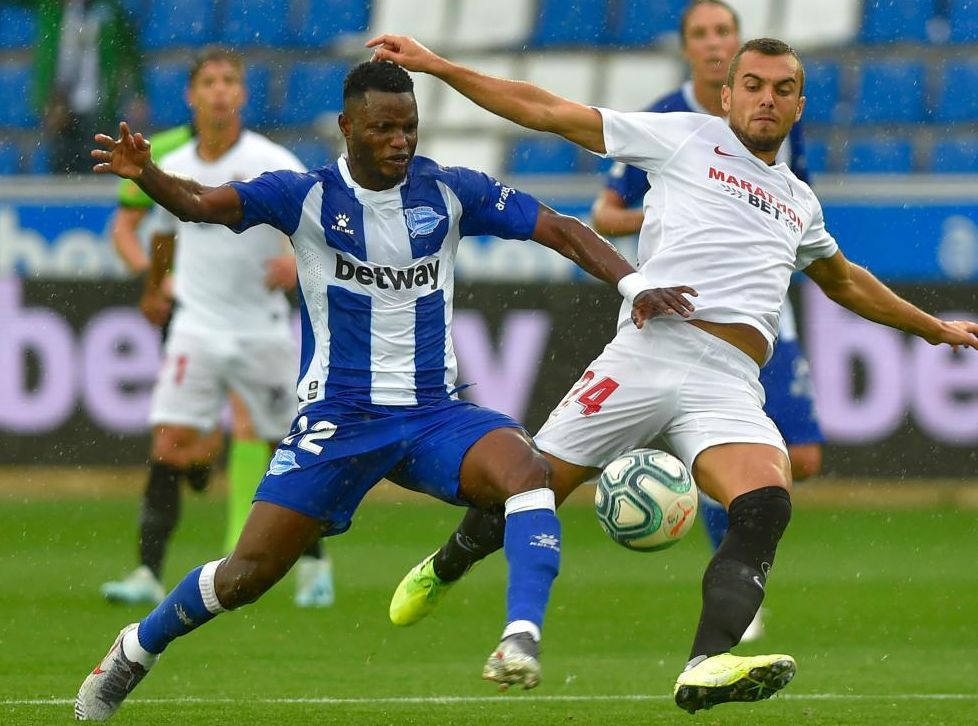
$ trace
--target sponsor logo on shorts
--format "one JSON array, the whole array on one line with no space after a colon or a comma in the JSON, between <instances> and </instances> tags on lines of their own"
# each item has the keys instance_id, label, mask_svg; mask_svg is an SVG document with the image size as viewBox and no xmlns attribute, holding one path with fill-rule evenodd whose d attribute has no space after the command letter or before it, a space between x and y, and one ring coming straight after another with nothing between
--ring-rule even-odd
<instances>
[{"instance_id":1,"label":"sponsor logo on shorts","mask_svg":"<svg viewBox=\"0 0 978 726\"><path fill-rule=\"evenodd\" d=\"M275 454L269 466L268 475L281 475L300 467L296 460L295 453L292 451L282 449L278 449Z\"/></svg>"}]
</instances>

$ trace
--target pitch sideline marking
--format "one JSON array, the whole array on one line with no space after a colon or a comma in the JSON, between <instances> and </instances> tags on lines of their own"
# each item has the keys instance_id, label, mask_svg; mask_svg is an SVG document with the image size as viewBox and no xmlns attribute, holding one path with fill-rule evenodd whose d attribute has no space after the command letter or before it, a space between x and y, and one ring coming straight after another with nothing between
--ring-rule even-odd
<instances>
[{"instance_id":1,"label":"pitch sideline marking","mask_svg":"<svg viewBox=\"0 0 978 726\"><path fill-rule=\"evenodd\" d=\"M250 703L269 705L311 704L334 705L402 704L409 705L452 705L456 704L578 702L634 701L638 702L671 701L673 696L664 695L623 694L619 695L578 695L520 696L512 698L501 695L493 696L343 698L335 697L291 698L269 698L249 699ZM914 701L978 701L978 694L950 693L924 694L865 694L811 693L807 694L778 694L774 700L802 701L811 700L831 701L835 700L870 701L877 700ZM240 698L203 698L189 697L182 698L136 699L126 700L130 704L161 705L222 705L240 703ZM51 698L47 699L0 699L0 706L57 706L74 704L74 699Z\"/></svg>"}]
</instances>

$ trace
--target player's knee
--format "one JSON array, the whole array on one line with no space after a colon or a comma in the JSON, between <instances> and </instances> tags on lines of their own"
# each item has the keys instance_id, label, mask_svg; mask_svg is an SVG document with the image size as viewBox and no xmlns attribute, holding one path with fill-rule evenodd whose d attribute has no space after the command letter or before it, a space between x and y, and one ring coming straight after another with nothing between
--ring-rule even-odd
<instances>
[{"instance_id":1,"label":"player's knee","mask_svg":"<svg viewBox=\"0 0 978 726\"><path fill-rule=\"evenodd\" d=\"M278 581L279 577L273 570L268 561L241 557L231 554L217 569L214 582L217 599L225 609L232 610L256 601Z\"/></svg>"},{"instance_id":2,"label":"player's knee","mask_svg":"<svg viewBox=\"0 0 978 726\"><path fill-rule=\"evenodd\" d=\"M819 475L822 470L822 449L820 445L809 445L811 446L791 447L790 454L792 478L796 481L802 481Z\"/></svg>"},{"instance_id":3,"label":"player's knee","mask_svg":"<svg viewBox=\"0 0 978 726\"><path fill-rule=\"evenodd\" d=\"M180 469L185 469L192 464L196 454L195 444L198 437L164 427L156 430L153 436L150 455L152 463L161 463Z\"/></svg>"},{"instance_id":4,"label":"player's knee","mask_svg":"<svg viewBox=\"0 0 978 726\"><path fill-rule=\"evenodd\" d=\"M502 495L507 498L525 492L549 487L552 475L552 469L549 463L542 455L535 451L530 451L518 466L513 467L504 481Z\"/></svg>"},{"instance_id":5,"label":"player's knee","mask_svg":"<svg viewBox=\"0 0 978 726\"><path fill-rule=\"evenodd\" d=\"M741 532L749 537L757 537L775 543L779 541L790 521L792 510L790 495L787 489L777 486L766 486L740 495L732 500L728 508L729 529Z\"/></svg>"}]
</instances>

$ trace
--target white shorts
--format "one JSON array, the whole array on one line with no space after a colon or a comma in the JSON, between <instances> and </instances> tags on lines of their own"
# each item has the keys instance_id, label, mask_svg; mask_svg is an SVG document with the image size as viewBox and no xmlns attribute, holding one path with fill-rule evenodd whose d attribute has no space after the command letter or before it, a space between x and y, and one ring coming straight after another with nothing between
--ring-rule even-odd
<instances>
[{"instance_id":1,"label":"white shorts","mask_svg":"<svg viewBox=\"0 0 978 726\"><path fill-rule=\"evenodd\" d=\"M242 335L171 330L166 343L164 361L153 392L150 417L151 425L178 425L209 431L216 426L230 390L238 394L248 408L256 433L265 441L277 441L287 435L297 407L295 389L298 361L295 343L290 334Z\"/></svg>"},{"instance_id":2,"label":"white shorts","mask_svg":"<svg viewBox=\"0 0 978 726\"><path fill-rule=\"evenodd\" d=\"M758 378L759 366L740 349L680 319L656 319L639 331L631 323L625 324L553 412L534 438L539 449L575 465L601 468L621 453L647 445L658 436L691 470L697 455L711 446L728 443L756 443L772 445L788 454L780 432L763 410L764 392Z\"/></svg>"}]
</instances>

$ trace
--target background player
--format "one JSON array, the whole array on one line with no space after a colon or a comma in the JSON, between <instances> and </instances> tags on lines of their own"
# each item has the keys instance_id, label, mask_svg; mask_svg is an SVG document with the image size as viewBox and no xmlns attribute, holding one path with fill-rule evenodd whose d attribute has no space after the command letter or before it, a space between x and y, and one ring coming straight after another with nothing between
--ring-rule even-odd
<instances>
[{"instance_id":1,"label":"background player","mask_svg":"<svg viewBox=\"0 0 978 726\"><path fill-rule=\"evenodd\" d=\"M287 434L292 412L290 363L293 349L287 302L280 290L295 287L295 257L285 252L286 238L265 227L249 234L246 245L222 227L181 223L175 265L173 248L178 226L173 216L160 209L154 225L152 271L147 275L142 307L154 323L162 325L170 311L169 293L163 283L173 268L178 305L164 363L153 398L151 467L140 520L140 566L124 580L103 585L102 592L110 601L159 603L165 595L160 579L167 543L180 518L180 474L214 453L213 437L205 434L215 428L227 389L238 392L243 415L237 416L235 433L238 443L229 462L229 550L245 521L255 485L270 460L269 444ZM241 128L240 113L245 100L243 60L225 48L213 47L202 50L191 70L187 96L199 134L161 160L166 168L223 182L229 176L252 176L275 165L302 171L302 164L289 152L257 134ZM315 542L297 569L296 603L301 606L329 606L334 600L331 566ZM215 289L214 270L222 270L223 285Z\"/></svg>"},{"instance_id":2,"label":"background player","mask_svg":"<svg viewBox=\"0 0 978 726\"><path fill-rule=\"evenodd\" d=\"M785 437L794 481L801 481L820 473L824 438L818 423L812 392L809 364L798 342L794 313L790 300L786 297L779 320L778 339L771 358L761 370L760 380L765 392L764 409ZM678 89L653 103L647 110L651 112L698 112L723 117L721 90L726 78L730 61L740 46L738 15L723 0L694 0L683 12L679 28L683 54L689 66L690 79ZM617 162L609 173L605 188L593 204L593 221L596 231L609 236L638 234L643 220L642 200L649 188L648 174L636 167ZM778 151L777 161L787 163L798 179L810 184L804 153L803 124L799 119ZM725 508L703 495L699 511L715 550L720 545L728 525ZM750 643L763 635L762 610L743 634L742 641Z\"/></svg>"},{"instance_id":3,"label":"background player","mask_svg":"<svg viewBox=\"0 0 978 726\"><path fill-rule=\"evenodd\" d=\"M554 469L551 485L559 502L616 456L662 435L693 473L699 486L728 508L730 522L726 536L708 566L702 582L703 607L687 665L677 679L674 694L677 705L691 713L727 701L754 701L770 697L794 678L795 660L784 654L744 657L729 654L760 606L777 545L790 520L790 467L783 439L763 410L759 370L769 357L791 272L803 269L831 299L866 318L918 335L931 343L978 348L978 323L941 321L898 297L866 270L847 261L826 229L817 197L783 165L775 162L777 151L804 109L804 70L795 52L779 40L761 39L748 42L732 60L721 98L730 123L700 114L621 113L568 101L531 84L491 77L443 59L407 36L383 35L368 41L377 61L392 60L413 71L430 72L488 111L531 129L559 134L591 151L635 165L654 175L639 243L640 272L619 286L667 285L682 275L700 292L690 319L659 317L641 330L630 326L624 309L616 336L584 374L603 395L596 412L591 388L572 390L534 439ZM417 582L418 604L438 596L436 578L425 584ZM587 417L575 402L588 400Z\"/></svg>"},{"instance_id":4,"label":"background player","mask_svg":"<svg viewBox=\"0 0 978 726\"><path fill-rule=\"evenodd\" d=\"M244 530L231 556L196 569L141 623L125 628L109 652L82 685L74 708L78 719L105 720L140 681L167 644L223 612L256 600L286 572L306 545L322 535L344 533L365 493L382 477L459 505L506 506L506 550L510 569L506 629L482 672L485 679L532 688L539 682L538 644L549 592L559 566L560 534L547 465L522 428L509 417L458 399L451 337L453 264L460 237L483 234L536 241L556 250L611 285L635 272L615 249L584 225L477 171L445 167L414 155L418 138L418 114L410 76L394 64L365 62L354 68L346 78L340 126L348 153L329 166L310 173L276 172L215 188L165 173L151 163L146 142L121 123L119 141L100 135L95 171L134 178L152 197L181 218L223 224L239 231L269 223L292 238L299 267L303 341L298 389L301 405L291 433L281 444L260 487ZM638 326L657 313L689 314L688 288L652 289L630 290L629 307Z\"/></svg>"}]
</instances>

